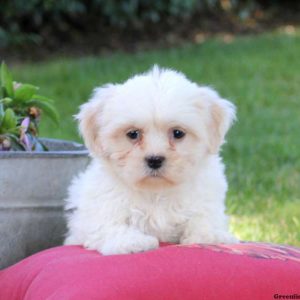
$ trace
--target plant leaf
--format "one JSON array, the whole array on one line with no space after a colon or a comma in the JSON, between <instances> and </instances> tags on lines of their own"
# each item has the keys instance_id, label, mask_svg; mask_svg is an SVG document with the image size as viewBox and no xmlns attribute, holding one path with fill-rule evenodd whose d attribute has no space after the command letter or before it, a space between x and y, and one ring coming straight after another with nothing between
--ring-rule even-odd
<instances>
[{"instance_id":1,"label":"plant leaf","mask_svg":"<svg viewBox=\"0 0 300 300\"><path fill-rule=\"evenodd\" d=\"M3 91L3 97L12 97L14 96L13 83L12 76L4 62L2 62L1 67L1 87Z\"/></svg>"},{"instance_id":2,"label":"plant leaf","mask_svg":"<svg viewBox=\"0 0 300 300\"><path fill-rule=\"evenodd\" d=\"M11 145L12 143L11 148L15 151L26 151L26 150L23 144L22 144L17 136L13 134L8 134L5 136L9 136L10 137Z\"/></svg>"},{"instance_id":3,"label":"plant leaf","mask_svg":"<svg viewBox=\"0 0 300 300\"><path fill-rule=\"evenodd\" d=\"M27 104L38 107L39 108L57 125L59 125L59 117L57 112L53 105L50 103L37 100L33 100L26 101L26 105Z\"/></svg>"},{"instance_id":4,"label":"plant leaf","mask_svg":"<svg viewBox=\"0 0 300 300\"><path fill-rule=\"evenodd\" d=\"M44 96L35 94L35 95L32 96L32 100L39 100L44 102L48 102L53 104L54 102L53 100Z\"/></svg>"},{"instance_id":5,"label":"plant leaf","mask_svg":"<svg viewBox=\"0 0 300 300\"><path fill-rule=\"evenodd\" d=\"M40 139L36 139L40 142L39 143L43 150L41 151L49 151L48 147L42 142L41 141Z\"/></svg>"},{"instance_id":6,"label":"plant leaf","mask_svg":"<svg viewBox=\"0 0 300 300\"><path fill-rule=\"evenodd\" d=\"M0 101L0 128L2 123L2 122L4 115L4 107L2 103Z\"/></svg>"},{"instance_id":7,"label":"plant leaf","mask_svg":"<svg viewBox=\"0 0 300 300\"><path fill-rule=\"evenodd\" d=\"M7 97L0 99L0 103L2 103L6 105L9 105L13 100L11 98Z\"/></svg>"},{"instance_id":8,"label":"plant leaf","mask_svg":"<svg viewBox=\"0 0 300 300\"><path fill-rule=\"evenodd\" d=\"M18 101L26 101L31 99L32 97L36 92L39 88L35 86L28 84L23 84L15 90L15 99Z\"/></svg>"},{"instance_id":9,"label":"plant leaf","mask_svg":"<svg viewBox=\"0 0 300 300\"><path fill-rule=\"evenodd\" d=\"M9 108L8 107L5 111L2 122L1 127L8 130L10 129L14 129L17 125L17 118L13 110Z\"/></svg>"},{"instance_id":10,"label":"plant leaf","mask_svg":"<svg viewBox=\"0 0 300 300\"><path fill-rule=\"evenodd\" d=\"M33 148L32 150L36 152L39 152L48 151L48 150L37 137L36 139L35 137L34 142Z\"/></svg>"}]
</instances>

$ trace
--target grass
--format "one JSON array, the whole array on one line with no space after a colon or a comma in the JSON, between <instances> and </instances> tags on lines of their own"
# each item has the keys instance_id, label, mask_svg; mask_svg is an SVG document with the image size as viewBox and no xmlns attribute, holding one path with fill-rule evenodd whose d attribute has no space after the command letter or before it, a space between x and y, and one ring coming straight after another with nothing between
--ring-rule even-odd
<instances>
[{"instance_id":1,"label":"grass","mask_svg":"<svg viewBox=\"0 0 300 300\"><path fill-rule=\"evenodd\" d=\"M228 136L228 143L224 146L223 155L226 163L230 189L228 195L228 212L232 216L231 225L233 230L241 239L290 244L300 246L300 69L300 35L297 30L293 36L278 32L270 33L259 36L248 36L235 38L232 42L226 43L218 38L210 39L199 45L188 44L182 47L164 50L156 50L134 54L117 53L98 57L62 58L51 61L33 64L23 64L14 66L13 71L17 79L40 86L44 94L54 98L61 115L61 127L57 128L45 119L41 132L43 136L79 140L76 125L71 116L77 112L79 105L87 100L93 88L107 82L118 82L137 72L146 70L155 63L182 71L195 81L213 86L225 97L232 100L238 106L238 120Z\"/></svg>"}]
</instances>

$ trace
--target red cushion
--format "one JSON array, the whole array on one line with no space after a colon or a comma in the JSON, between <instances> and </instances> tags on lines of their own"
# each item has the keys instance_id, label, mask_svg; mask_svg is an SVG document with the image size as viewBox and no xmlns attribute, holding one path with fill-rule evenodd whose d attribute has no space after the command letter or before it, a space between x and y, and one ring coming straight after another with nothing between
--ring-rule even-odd
<instances>
[{"instance_id":1,"label":"red cushion","mask_svg":"<svg viewBox=\"0 0 300 300\"><path fill-rule=\"evenodd\" d=\"M95 251L89 251L77 246L65 246L53 248L34 255L0 272L0 300L13 300L70 299L74 300L105 299L140 299L185 299L273 299L275 294L287 295L300 294L300 249L292 247L257 243L243 243L238 245L219 245L215 246L203 245L186 246L176 245L166 245L156 250L142 253L126 255L103 256Z\"/></svg>"}]
</instances>

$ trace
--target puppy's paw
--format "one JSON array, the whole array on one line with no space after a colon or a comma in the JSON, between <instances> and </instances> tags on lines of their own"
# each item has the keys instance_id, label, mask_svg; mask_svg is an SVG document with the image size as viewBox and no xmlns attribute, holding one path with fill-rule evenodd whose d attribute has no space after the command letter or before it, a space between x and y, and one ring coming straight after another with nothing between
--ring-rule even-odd
<instances>
[{"instance_id":1,"label":"puppy's paw","mask_svg":"<svg viewBox=\"0 0 300 300\"><path fill-rule=\"evenodd\" d=\"M157 238L138 232L133 232L135 233L130 232L130 233L124 235L120 237L116 237L112 236L110 239L108 238L103 245L100 252L105 255L124 254L141 252L146 251L152 249L158 248L159 242Z\"/></svg>"},{"instance_id":2,"label":"puppy's paw","mask_svg":"<svg viewBox=\"0 0 300 300\"><path fill-rule=\"evenodd\" d=\"M239 240L230 233L225 231L221 231L203 232L200 231L198 232L188 236L183 236L180 241L181 244L218 244L222 243L227 244L234 244L239 243Z\"/></svg>"}]
</instances>

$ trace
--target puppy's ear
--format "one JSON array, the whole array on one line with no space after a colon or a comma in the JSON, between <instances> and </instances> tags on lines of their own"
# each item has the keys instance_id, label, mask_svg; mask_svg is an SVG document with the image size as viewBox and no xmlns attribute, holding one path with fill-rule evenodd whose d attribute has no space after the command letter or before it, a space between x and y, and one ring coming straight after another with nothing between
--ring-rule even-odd
<instances>
[{"instance_id":1,"label":"puppy's ear","mask_svg":"<svg viewBox=\"0 0 300 300\"><path fill-rule=\"evenodd\" d=\"M221 98L217 92L210 88L206 87L200 87L200 93L202 94L202 98L208 105L208 111L209 117L207 121L208 135L208 144L210 153L216 153L219 151L220 147L225 141L225 136L227 132L236 118L236 108L232 103L227 100Z\"/></svg>"},{"instance_id":2,"label":"puppy's ear","mask_svg":"<svg viewBox=\"0 0 300 300\"><path fill-rule=\"evenodd\" d=\"M86 146L92 154L99 153L101 152L101 145L99 137L100 125L101 115L106 102L114 95L115 86L111 84L98 88L95 89L91 98L88 102L80 106L80 111L75 117L79 122L79 130L84 140Z\"/></svg>"}]
</instances>

